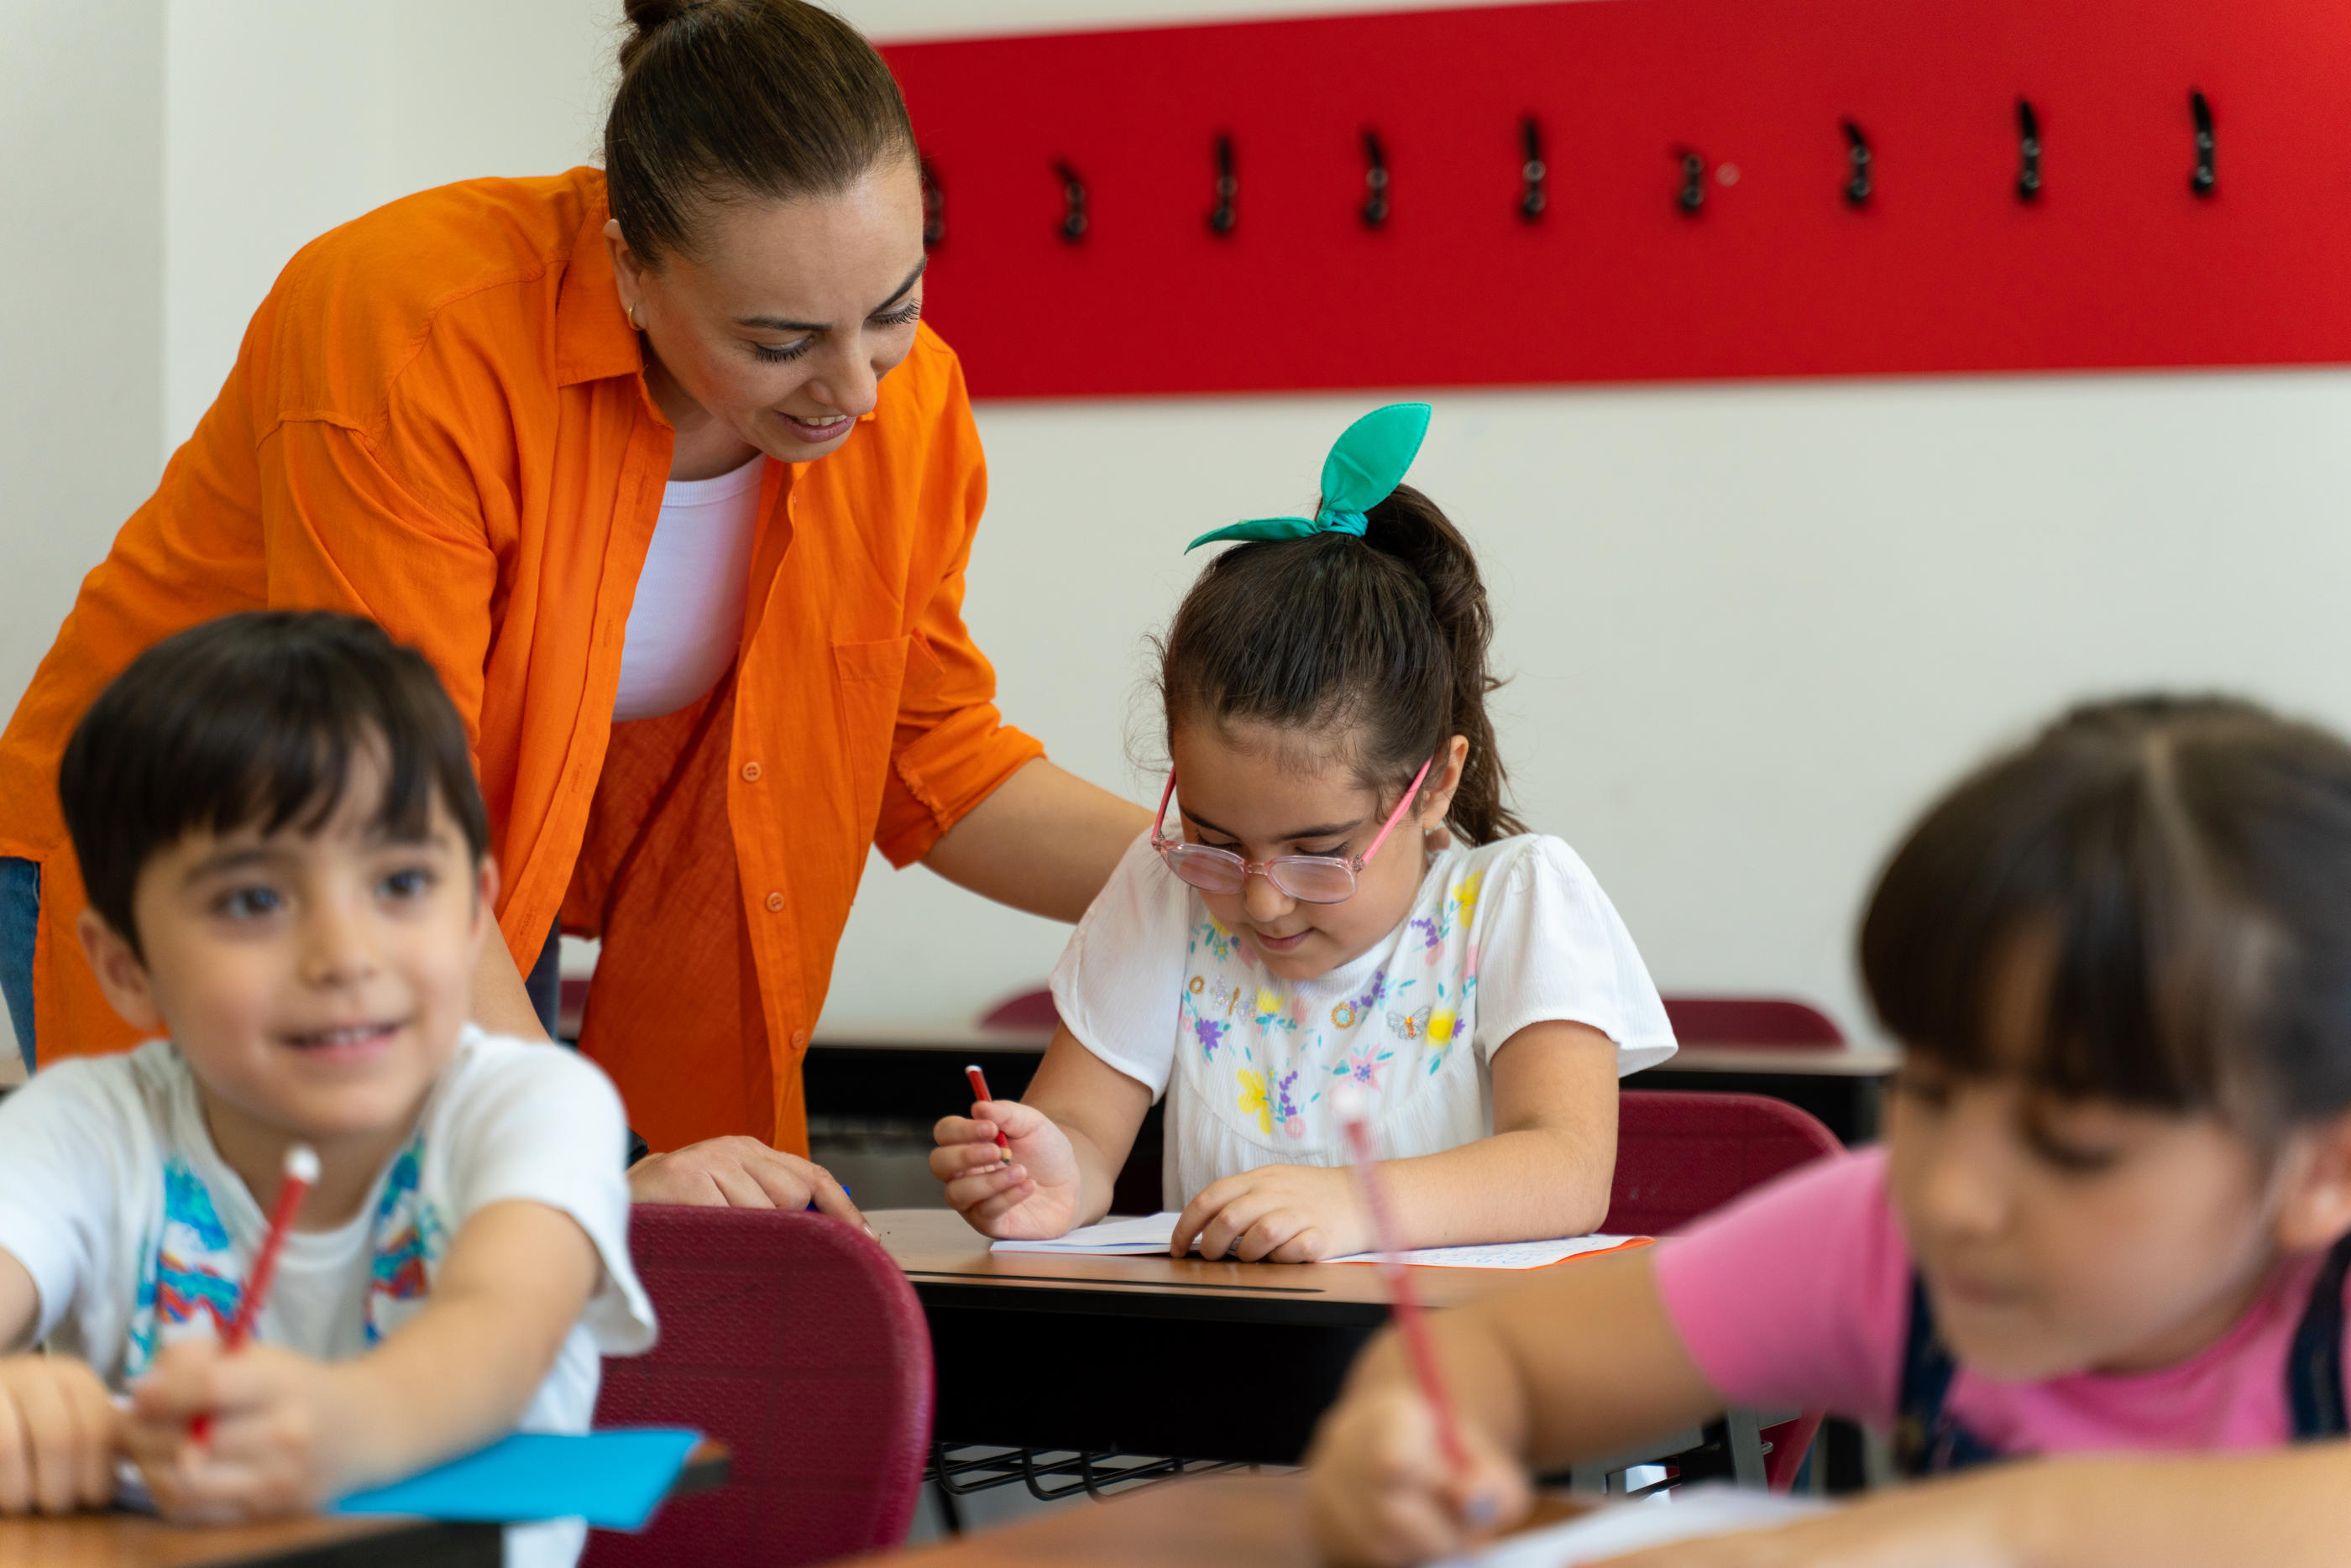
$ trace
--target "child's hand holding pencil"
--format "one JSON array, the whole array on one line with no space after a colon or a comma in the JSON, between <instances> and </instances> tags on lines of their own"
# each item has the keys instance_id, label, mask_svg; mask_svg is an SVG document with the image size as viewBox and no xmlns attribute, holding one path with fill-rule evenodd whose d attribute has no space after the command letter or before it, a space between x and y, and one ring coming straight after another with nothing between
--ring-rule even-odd
<instances>
[{"instance_id":1,"label":"child's hand holding pencil","mask_svg":"<svg viewBox=\"0 0 2351 1568\"><path fill-rule=\"evenodd\" d=\"M1391 1292L1395 1334L1368 1352L1350 1382L1358 1386L1386 1373L1368 1392L1345 1401L1318 1432L1310 1463L1317 1538L1342 1561L1403 1564L1456 1553L1528 1512L1532 1494L1518 1464L1478 1428L1460 1419L1429 1325L1419 1306L1376 1159L1364 1096L1348 1084L1332 1095L1332 1106L1349 1143L1356 1178L1384 1256L1380 1268Z\"/></svg>"},{"instance_id":2,"label":"child's hand holding pencil","mask_svg":"<svg viewBox=\"0 0 2351 1568\"><path fill-rule=\"evenodd\" d=\"M1520 1466L1473 1422L1458 1427L1458 1459L1447 1456L1436 1410L1399 1364L1401 1346L1391 1337L1368 1353L1354 1382L1368 1373L1389 1373L1376 1387L1335 1407L1319 1430L1308 1459L1314 1536L1336 1563L1415 1564L1459 1553L1524 1518L1532 1505L1532 1492Z\"/></svg>"},{"instance_id":3,"label":"child's hand holding pencil","mask_svg":"<svg viewBox=\"0 0 2351 1568\"><path fill-rule=\"evenodd\" d=\"M985 1079L977 1066L967 1069L976 1098L971 1117L943 1117L935 1127L935 1146L929 1158L930 1169L944 1184L947 1201L979 1232L996 1239L1040 1240L1061 1236L1072 1228L1080 1195L1080 1172L1074 1149L1067 1134L1045 1113L1019 1102L987 1098Z\"/></svg>"}]
</instances>

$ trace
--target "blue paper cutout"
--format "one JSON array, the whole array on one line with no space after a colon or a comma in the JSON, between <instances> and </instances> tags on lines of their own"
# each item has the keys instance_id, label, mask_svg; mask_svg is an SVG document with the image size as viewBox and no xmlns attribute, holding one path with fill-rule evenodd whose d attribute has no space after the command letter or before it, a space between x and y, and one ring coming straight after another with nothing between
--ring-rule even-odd
<instances>
[{"instance_id":1,"label":"blue paper cutout","mask_svg":"<svg viewBox=\"0 0 2351 1568\"><path fill-rule=\"evenodd\" d=\"M343 1497L330 1511L340 1514L404 1514L445 1521L510 1522L582 1517L593 1527L639 1531L673 1486L701 1434L685 1428L638 1428L602 1430L582 1435L516 1434L472 1454L392 1484Z\"/></svg>"}]
</instances>

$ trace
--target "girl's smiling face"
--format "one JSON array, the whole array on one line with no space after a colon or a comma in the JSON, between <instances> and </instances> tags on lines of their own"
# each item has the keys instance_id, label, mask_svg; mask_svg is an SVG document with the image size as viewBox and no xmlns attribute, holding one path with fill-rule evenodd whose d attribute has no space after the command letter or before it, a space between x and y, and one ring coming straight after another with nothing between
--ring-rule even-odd
<instances>
[{"instance_id":1,"label":"girl's smiling face","mask_svg":"<svg viewBox=\"0 0 2351 1568\"><path fill-rule=\"evenodd\" d=\"M1410 774L1375 789L1363 783L1347 759L1351 749L1261 722L1191 722L1176 725L1171 738L1181 836L1186 841L1229 850L1252 862L1306 855L1350 859L1366 850L1396 805ZM1456 735L1431 768L1418 800L1356 877L1355 894L1340 904L1313 904L1292 899L1264 876L1249 876L1240 892L1222 895L1196 889L1217 919L1245 940L1272 975L1293 981L1312 980L1362 955L1395 930L1408 914L1426 867L1425 836L1442 826L1458 784L1468 743Z\"/></svg>"}]
</instances>

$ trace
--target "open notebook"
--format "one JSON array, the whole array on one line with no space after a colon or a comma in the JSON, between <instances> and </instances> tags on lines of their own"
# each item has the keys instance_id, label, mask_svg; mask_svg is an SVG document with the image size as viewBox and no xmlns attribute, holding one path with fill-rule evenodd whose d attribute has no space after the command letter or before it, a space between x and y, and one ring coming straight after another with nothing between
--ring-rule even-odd
<instances>
[{"instance_id":1,"label":"open notebook","mask_svg":"<svg viewBox=\"0 0 2351 1568\"><path fill-rule=\"evenodd\" d=\"M1609 1503L1574 1520L1509 1537L1481 1551L1449 1561L1439 1568L1575 1568L1646 1548L1704 1536L1781 1525L1821 1512L1832 1505L1817 1500L1710 1484L1682 1488L1654 1500Z\"/></svg>"},{"instance_id":2,"label":"open notebook","mask_svg":"<svg viewBox=\"0 0 2351 1568\"><path fill-rule=\"evenodd\" d=\"M1426 1249L1405 1252L1403 1261L1415 1265L1516 1270L1542 1267L1569 1258L1646 1244L1646 1238L1608 1235L1589 1235L1558 1240ZM991 1251L1109 1256L1166 1253L1178 1213L1164 1212L1143 1218L1111 1220L1046 1241L998 1241L991 1245ZM1378 1254L1364 1253L1332 1261L1352 1263L1376 1262Z\"/></svg>"}]
</instances>

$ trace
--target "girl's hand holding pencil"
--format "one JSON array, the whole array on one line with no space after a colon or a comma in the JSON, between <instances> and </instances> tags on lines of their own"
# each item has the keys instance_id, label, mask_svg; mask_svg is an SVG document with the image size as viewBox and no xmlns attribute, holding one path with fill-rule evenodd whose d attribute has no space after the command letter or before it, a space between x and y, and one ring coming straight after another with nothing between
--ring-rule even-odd
<instances>
[{"instance_id":1,"label":"girl's hand holding pencil","mask_svg":"<svg viewBox=\"0 0 2351 1568\"><path fill-rule=\"evenodd\" d=\"M972 1117L946 1117L936 1123L929 1168L944 1183L946 1201L980 1232L996 1239L1040 1240L1061 1236L1073 1226L1080 1193L1080 1169L1069 1137L1045 1113L1016 1101L983 1101L975 1105Z\"/></svg>"},{"instance_id":2,"label":"girl's hand holding pencil","mask_svg":"<svg viewBox=\"0 0 2351 1568\"><path fill-rule=\"evenodd\" d=\"M1447 1455L1437 1410L1408 1375L1397 1376L1334 1409L1318 1432L1310 1459L1310 1501L1316 1538L1336 1562L1389 1565L1417 1563L1461 1553L1523 1518L1532 1506L1532 1491L1520 1468L1475 1422L1458 1426L1458 1464ZM1374 1354L1396 1373L1397 1343L1391 1338Z\"/></svg>"}]
</instances>

